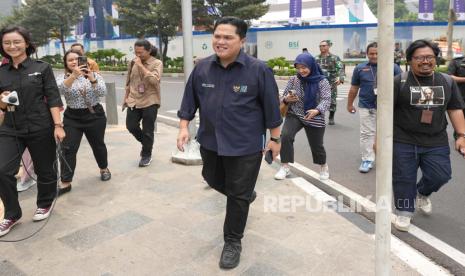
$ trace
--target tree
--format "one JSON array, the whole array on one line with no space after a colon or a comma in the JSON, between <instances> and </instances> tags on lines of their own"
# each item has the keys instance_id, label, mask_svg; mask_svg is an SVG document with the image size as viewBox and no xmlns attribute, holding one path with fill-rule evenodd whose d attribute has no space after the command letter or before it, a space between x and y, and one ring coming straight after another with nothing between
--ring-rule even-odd
<instances>
[{"instance_id":1,"label":"tree","mask_svg":"<svg viewBox=\"0 0 465 276\"><path fill-rule=\"evenodd\" d=\"M170 39L174 37L180 24L181 12L180 0L116 0L113 2L118 5L119 19L113 19L109 18L114 25L119 25L123 32L134 36L138 38L143 38L147 36L156 36L160 35L159 39L163 42L162 49L159 50L163 60L166 56L168 43Z\"/></svg>"},{"instance_id":2,"label":"tree","mask_svg":"<svg viewBox=\"0 0 465 276\"><path fill-rule=\"evenodd\" d=\"M27 0L25 4L15 11L12 17L8 18L4 23L10 25L14 24L23 26L30 31L34 42L38 45L43 45L51 38L60 39L62 45L63 53L66 51L64 43L66 37L70 34L72 29L82 18L88 7L88 1L62 0Z\"/></svg>"},{"instance_id":3,"label":"tree","mask_svg":"<svg viewBox=\"0 0 465 276\"><path fill-rule=\"evenodd\" d=\"M192 4L193 6L193 14L194 24L198 26L205 26L210 29L214 24L215 20L223 16L235 16L247 21L259 18L268 12L269 5L265 4L267 0L193 0Z\"/></svg>"}]
</instances>

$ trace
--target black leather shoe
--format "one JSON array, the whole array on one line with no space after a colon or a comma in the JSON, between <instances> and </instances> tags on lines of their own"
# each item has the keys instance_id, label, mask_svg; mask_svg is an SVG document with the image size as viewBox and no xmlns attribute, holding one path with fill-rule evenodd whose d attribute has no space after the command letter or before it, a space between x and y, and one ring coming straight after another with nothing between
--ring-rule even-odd
<instances>
[{"instance_id":1,"label":"black leather shoe","mask_svg":"<svg viewBox=\"0 0 465 276\"><path fill-rule=\"evenodd\" d=\"M241 244L239 243L225 242L225 244L222 252L221 257L219 264L220 268L225 269L231 269L237 267L240 261L241 248Z\"/></svg>"},{"instance_id":2,"label":"black leather shoe","mask_svg":"<svg viewBox=\"0 0 465 276\"><path fill-rule=\"evenodd\" d=\"M254 190L249 201L249 204L253 203L255 200L257 196L257 194Z\"/></svg>"},{"instance_id":3,"label":"black leather shoe","mask_svg":"<svg viewBox=\"0 0 465 276\"><path fill-rule=\"evenodd\" d=\"M111 179L111 171L110 173L109 169L107 169L104 171L99 172L101 173L101 181L107 181Z\"/></svg>"},{"instance_id":4,"label":"black leather shoe","mask_svg":"<svg viewBox=\"0 0 465 276\"><path fill-rule=\"evenodd\" d=\"M60 196L66 193L71 191L72 187L70 183L70 185L66 187L61 188L63 187L58 187L57 197L58 196Z\"/></svg>"}]
</instances>

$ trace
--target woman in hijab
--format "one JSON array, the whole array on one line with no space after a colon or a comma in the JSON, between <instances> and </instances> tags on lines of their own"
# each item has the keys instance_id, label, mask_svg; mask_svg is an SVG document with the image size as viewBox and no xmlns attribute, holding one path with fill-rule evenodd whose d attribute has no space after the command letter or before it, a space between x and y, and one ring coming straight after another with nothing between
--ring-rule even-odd
<instances>
[{"instance_id":1,"label":"woman in hijab","mask_svg":"<svg viewBox=\"0 0 465 276\"><path fill-rule=\"evenodd\" d=\"M329 169L326 160L326 154L323 141L326 123L325 120L325 112L329 109L331 98L331 87L328 81L313 56L307 53L302 53L296 57L294 65L297 70L297 74L289 79L281 99L283 103L288 105L288 110L282 130L282 145L280 154L282 166L276 174L274 179L281 180L286 178L290 173L289 163L294 163L294 150L293 145L296 134L304 127L306 134L312 153L314 163L320 165L320 180L325 180L329 179Z\"/></svg>"}]
</instances>

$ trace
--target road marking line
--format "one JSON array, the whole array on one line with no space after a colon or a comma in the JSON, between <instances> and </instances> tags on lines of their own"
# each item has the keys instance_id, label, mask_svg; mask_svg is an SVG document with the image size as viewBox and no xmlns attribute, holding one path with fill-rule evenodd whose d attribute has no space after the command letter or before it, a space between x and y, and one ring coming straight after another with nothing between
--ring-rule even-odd
<instances>
[{"instance_id":1,"label":"road marking line","mask_svg":"<svg viewBox=\"0 0 465 276\"><path fill-rule=\"evenodd\" d=\"M423 230L417 226L411 225L410 228L409 233L413 235L444 254L463 266L465 266L465 254L441 240ZM376 212L376 204L373 202L336 182L331 180L321 181L343 195L351 199L356 203L360 205L369 212ZM319 179L319 174L312 170L296 162L290 165L290 166L316 179ZM395 219L396 215L392 213L391 220Z\"/></svg>"},{"instance_id":2,"label":"road marking line","mask_svg":"<svg viewBox=\"0 0 465 276\"><path fill-rule=\"evenodd\" d=\"M446 269L438 265L424 255L420 252L391 234L391 253L399 258L399 259L422 275L429 275L433 276L440 275L451 275ZM315 199L323 203L338 201L337 200L314 185L301 177L291 179L293 183ZM375 240L375 235L369 234L368 236L373 240ZM330 210L336 213L334 210Z\"/></svg>"},{"instance_id":3,"label":"road marking line","mask_svg":"<svg viewBox=\"0 0 465 276\"><path fill-rule=\"evenodd\" d=\"M465 266L465 254L416 226L412 225L411 224L409 232L416 237L444 254L463 266ZM349 198L369 212L376 212L376 204L368 199L358 194L336 182L330 179L329 180L321 181L346 197ZM289 165L315 179L319 179L319 174L316 172L296 162ZM179 120L168 116L158 115L158 116L172 121L179 122ZM391 220L395 219L396 215L392 213ZM279 156L277 160L280 160Z\"/></svg>"}]
</instances>

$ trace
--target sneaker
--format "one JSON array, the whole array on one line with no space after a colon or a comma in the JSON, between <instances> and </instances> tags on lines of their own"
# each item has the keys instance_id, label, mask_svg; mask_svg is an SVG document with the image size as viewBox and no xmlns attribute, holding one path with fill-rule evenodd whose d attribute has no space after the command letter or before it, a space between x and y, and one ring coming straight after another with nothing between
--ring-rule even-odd
<instances>
[{"instance_id":1,"label":"sneaker","mask_svg":"<svg viewBox=\"0 0 465 276\"><path fill-rule=\"evenodd\" d=\"M139 163L139 167L145 167L150 165L152 160L152 157L150 156L146 156L148 157L141 157L141 159Z\"/></svg>"},{"instance_id":2,"label":"sneaker","mask_svg":"<svg viewBox=\"0 0 465 276\"><path fill-rule=\"evenodd\" d=\"M23 182L23 181L18 182L17 185L17 191L20 192L25 191L32 187L32 186L36 184L36 181L34 179L30 179L28 180Z\"/></svg>"},{"instance_id":3,"label":"sneaker","mask_svg":"<svg viewBox=\"0 0 465 276\"><path fill-rule=\"evenodd\" d=\"M225 269L231 269L237 267L240 261L241 247L240 243L225 242L225 243L221 256L219 264L220 268Z\"/></svg>"},{"instance_id":4,"label":"sneaker","mask_svg":"<svg viewBox=\"0 0 465 276\"><path fill-rule=\"evenodd\" d=\"M429 197L419 194L418 193L416 200L416 207L420 209L424 214L428 215L432 213L432 203Z\"/></svg>"},{"instance_id":5,"label":"sneaker","mask_svg":"<svg viewBox=\"0 0 465 276\"><path fill-rule=\"evenodd\" d=\"M320 171L320 175L319 179L322 180L328 180L329 178L329 168L327 164L323 165L322 164Z\"/></svg>"},{"instance_id":6,"label":"sneaker","mask_svg":"<svg viewBox=\"0 0 465 276\"><path fill-rule=\"evenodd\" d=\"M289 167L281 166L279 170L275 175L274 178L277 180L284 180L289 174L290 176L290 169Z\"/></svg>"},{"instance_id":7,"label":"sneaker","mask_svg":"<svg viewBox=\"0 0 465 276\"><path fill-rule=\"evenodd\" d=\"M107 167L105 170L100 172L101 176L101 181L107 181L111 179L111 173Z\"/></svg>"},{"instance_id":8,"label":"sneaker","mask_svg":"<svg viewBox=\"0 0 465 276\"><path fill-rule=\"evenodd\" d=\"M15 225L18 223L19 219L2 219L4 220L0 221L0 237L6 235L13 227Z\"/></svg>"},{"instance_id":9,"label":"sneaker","mask_svg":"<svg viewBox=\"0 0 465 276\"><path fill-rule=\"evenodd\" d=\"M329 125L335 125L335 121L334 118L329 118Z\"/></svg>"},{"instance_id":10,"label":"sneaker","mask_svg":"<svg viewBox=\"0 0 465 276\"><path fill-rule=\"evenodd\" d=\"M374 161L365 161L368 162L368 166L371 170L374 166Z\"/></svg>"},{"instance_id":11,"label":"sneaker","mask_svg":"<svg viewBox=\"0 0 465 276\"><path fill-rule=\"evenodd\" d=\"M49 217L50 216L51 210L52 205L46 208L37 208L33 217L33 221L40 221L45 219Z\"/></svg>"},{"instance_id":12,"label":"sneaker","mask_svg":"<svg viewBox=\"0 0 465 276\"><path fill-rule=\"evenodd\" d=\"M408 232L410 224L411 224L411 217L398 215L395 220L394 225L397 230L405 232Z\"/></svg>"},{"instance_id":13,"label":"sneaker","mask_svg":"<svg viewBox=\"0 0 465 276\"><path fill-rule=\"evenodd\" d=\"M368 173L371 169L373 166L373 162L371 161L362 161L361 166L360 164L359 171L362 173Z\"/></svg>"}]
</instances>

